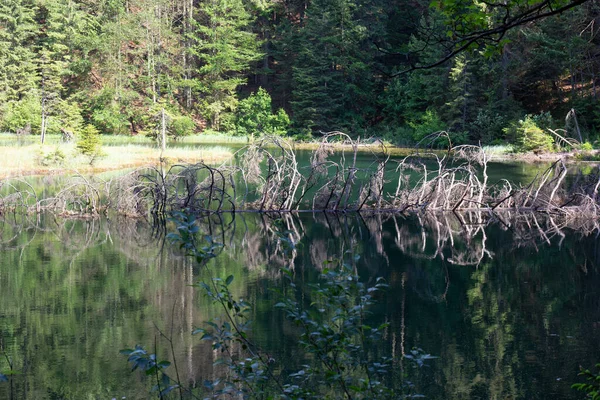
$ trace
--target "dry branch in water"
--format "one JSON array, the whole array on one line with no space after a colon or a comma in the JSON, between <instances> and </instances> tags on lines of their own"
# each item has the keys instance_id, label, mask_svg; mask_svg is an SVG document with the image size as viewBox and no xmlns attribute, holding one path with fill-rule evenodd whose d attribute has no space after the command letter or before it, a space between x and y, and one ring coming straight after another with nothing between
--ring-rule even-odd
<instances>
[{"instance_id":1,"label":"dry branch in water","mask_svg":"<svg viewBox=\"0 0 600 400\"><path fill-rule=\"evenodd\" d=\"M567 167L561 158L526 186L517 186L506 180L490 185L488 174L489 155L480 146L464 145L452 147L446 132L439 132L429 136L421 143L448 142L446 152L424 152L419 148L412 155L399 159L391 157L384 146L369 146L370 153L359 153L361 144L342 132L325 133L318 149L311 153L309 166L302 167L291 143L279 137L265 137L238 152L232 161L216 167L204 163L137 170L109 180L90 178L77 174L50 197L40 199L33 187L25 181L17 180L0 182L0 213L23 211L30 213L49 211L62 215L94 217L109 211L132 217L163 216L173 211L186 210L199 214L230 212L282 212L305 211L381 213L418 212L463 212L474 211L491 213L512 212L542 212L574 218L598 218L600 209L599 201L600 173L578 176L574 183L569 179Z\"/></svg>"}]
</instances>

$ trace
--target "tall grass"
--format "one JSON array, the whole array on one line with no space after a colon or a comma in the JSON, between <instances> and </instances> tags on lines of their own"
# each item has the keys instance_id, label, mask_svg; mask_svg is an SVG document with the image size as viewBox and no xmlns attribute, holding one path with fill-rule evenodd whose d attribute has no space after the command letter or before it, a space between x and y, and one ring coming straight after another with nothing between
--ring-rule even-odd
<instances>
[{"instance_id":1,"label":"tall grass","mask_svg":"<svg viewBox=\"0 0 600 400\"><path fill-rule=\"evenodd\" d=\"M169 137L169 143L202 144L247 144L249 138L215 133L211 133L209 134L196 134L184 137L177 140L176 141ZM102 143L106 145L125 144L136 144L157 145L157 141L150 137L139 135L135 136L115 135L101 135Z\"/></svg>"},{"instance_id":2,"label":"tall grass","mask_svg":"<svg viewBox=\"0 0 600 400\"><path fill-rule=\"evenodd\" d=\"M503 155L510 154L514 152L514 148L511 144L508 144L504 145L484 145L483 148L484 152L489 155Z\"/></svg>"},{"instance_id":3,"label":"tall grass","mask_svg":"<svg viewBox=\"0 0 600 400\"><path fill-rule=\"evenodd\" d=\"M249 137L226 135L228 134L211 133L209 134L196 134L182 138L179 142L184 143L217 144L247 144L249 141Z\"/></svg>"},{"instance_id":4,"label":"tall grass","mask_svg":"<svg viewBox=\"0 0 600 400\"><path fill-rule=\"evenodd\" d=\"M100 135L101 140L101 144L110 146L115 145L139 144L150 145L156 144L156 141L146 136L140 135L133 136L125 135Z\"/></svg>"},{"instance_id":5,"label":"tall grass","mask_svg":"<svg viewBox=\"0 0 600 400\"><path fill-rule=\"evenodd\" d=\"M74 143L47 144L43 145L34 144L15 146L0 146L0 178L3 177L54 173L59 174L74 170L91 173L137 167L158 165L162 162L167 164L203 162L209 164L220 164L231 158L232 152L225 147L215 146L203 148L186 147L168 148L163 154L159 149L137 144L117 145L102 147L100 157L96 157L93 161L90 157L81 155L78 151Z\"/></svg>"}]
</instances>

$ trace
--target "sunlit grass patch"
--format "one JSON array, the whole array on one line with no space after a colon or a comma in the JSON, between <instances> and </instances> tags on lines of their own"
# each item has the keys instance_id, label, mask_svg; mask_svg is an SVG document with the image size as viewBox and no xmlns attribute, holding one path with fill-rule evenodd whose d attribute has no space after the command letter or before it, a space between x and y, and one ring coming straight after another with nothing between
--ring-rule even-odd
<instances>
[{"instance_id":1,"label":"sunlit grass patch","mask_svg":"<svg viewBox=\"0 0 600 400\"><path fill-rule=\"evenodd\" d=\"M235 144L247 144L249 141L248 137L242 136L235 136L224 134L213 133L205 134L198 134L187 136L179 140L180 143L196 143Z\"/></svg>"},{"instance_id":2,"label":"sunlit grass patch","mask_svg":"<svg viewBox=\"0 0 600 400\"><path fill-rule=\"evenodd\" d=\"M487 145L483 146L483 149L486 154L491 155L503 155L510 154L514 152L514 148L512 145L508 144L503 144L505 145Z\"/></svg>"},{"instance_id":3,"label":"sunlit grass patch","mask_svg":"<svg viewBox=\"0 0 600 400\"><path fill-rule=\"evenodd\" d=\"M102 145L118 145L137 144L152 145L156 145L156 141L153 139L143 135L129 136L131 135L100 135Z\"/></svg>"},{"instance_id":4,"label":"sunlit grass patch","mask_svg":"<svg viewBox=\"0 0 600 400\"><path fill-rule=\"evenodd\" d=\"M157 148L137 144L119 145L102 147L100 156L93 158L79 154L74 143L62 143L64 144L50 145L0 146L0 177L40 174L58 174L68 171L76 170L80 172L96 172L146 166L153 166L158 165L162 162L168 164L203 162L209 164L217 164L227 161L232 155L231 151L223 147L215 146L203 148L186 147L182 148L169 148L163 153Z\"/></svg>"}]
</instances>

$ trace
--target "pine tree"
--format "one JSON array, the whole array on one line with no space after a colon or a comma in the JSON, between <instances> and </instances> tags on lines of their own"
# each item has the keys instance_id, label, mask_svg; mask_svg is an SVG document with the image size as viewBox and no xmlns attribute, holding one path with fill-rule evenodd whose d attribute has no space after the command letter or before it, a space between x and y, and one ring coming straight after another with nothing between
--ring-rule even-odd
<instances>
[{"instance_id":1,"label":"pine tree","mask_svg":"<svg viewBox=\"0 0 600 400\"><path fill-rule=\"evenodd\" d=\"M42 114L41 123L41 141L44 142L46 131L52 127L56 134L65 125L71 125L64 120L73 120L72 116L62 115L62 110L68 109L73 114L78 114L77 110L73 111L74 104L62 104L68 100L69 93L80 89L77 85L78 79L88 71L87 53L90 49L85 45L97 35L97 25L92 17L70 0L39 1L38 11L36 18L40 27L39 35L37 39L37 53ZM80 119L75 115L75 120Z\"/></svg>"},{"instance_id":2,"label":"pine tree","mask_svg":"<svg viewBox=\"0 0 600 400\"><path fill-rule=\"evenodd\" d=\"M0 102L13 101L19 100L36 88L37 80L35 60L36 56L32 45L38 30L34 18L36 8L31 0L5 0L0 3Z\"/></svg>"},{"instance_id":3,"label":"pine tree","mask_svg":"<svg viewBox=\"0 0 600 400\"><path fill-rule=\"evenodd\" d=\"M367 7L354 0L338 0L334 1L314 0L307 10L305 24L297 26L292 46L297 54L292 70L293 84L293 98L291 102L296 129L303 131L314 131L338 129L356 130L364 125L374 111L372 93L374 85L373 74L373 56L368 50L373 48L369 44L369 31L361 18L369 14Z\"/></svg>"},{"instance_id":4,"label":"pine tree","mask_svg":"<svg viewBox=\"0 0 600 400\"><path fill-rule=\"evenodd\" d=\"M231 114L235 109L237 101L236 94L237 88L246 82L245 74L250 71L251 63L261 58L260 43L255 34L250 31L251 17L241 0L206 0L199 4L199 11L195 23L195 30L193 36L192 52L199 62L196 90L200 97L199 106L202 113L209 122L211 127L217 130L230 128L223 120L223 114Z\"/></svg>"},{"instance_id":5,"label":"pine tree","mask_svg":"<svg viewBox=\"0 0 600 400\"><path fill-rule=\"evenodd\" d=\"M473 75L471 71L471 66L468 58L465 54L461 54L455 59L449 75L449 84L448 93L450 97L446 105L445 113L448 117L449 127L454 130L464 132L467 128L467 123L469 122L473 104Z\"/></svg>"}]
</instances>

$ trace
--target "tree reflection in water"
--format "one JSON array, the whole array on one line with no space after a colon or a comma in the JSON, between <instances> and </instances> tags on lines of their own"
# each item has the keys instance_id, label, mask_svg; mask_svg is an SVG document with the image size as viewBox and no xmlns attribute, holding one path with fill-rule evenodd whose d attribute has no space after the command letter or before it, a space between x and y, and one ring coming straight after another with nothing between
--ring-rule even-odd
<instances>
[{"instance_id":1,"label":"tree reflection in water","mask_svg":"<svg viewBox=\"0 0 600 400\"><path fill-rule=\"evenodd\" d=\"M592 365L600 359L600 296L598 226L591 220L581 220L564 215L469 212L453 214L309 213L213 215L200 220L200 231L224 244L220 255L201 270L165 239L165 233L175 229L169 221L161 230L142 220L67 220L44 214L33 216L6 215L0 222L0 345L21 374L0 385L0 398L60 398L109 397L146 398L151 383L129 373L128 366L117 356L118 349L138 343L154 343L155 324L165 332L173 332L177 360L185 382L194 387L224 372L211 365L218 355L189 333L202 322L221 313L190 285L207 276L236 275L231 291L253 303L253 338L273 357L291 365L302 362L303 356L296 346L296 332L272 306L277 300L269 288L282 286L280 267L291 266L301 291L317 278L323 262L350 250L362 255L356 267L366 282L382 275L392 287L375 309L374 317L391 323L379 350L394 352L399 372L405 367L401 357L416 346L440 357L416 376L417 391L433 398L578 398L568 387L576 380L578 365ZM158 338L158 353L168 358L167 342ZM7 369L6 359L1 359L0 370Z\"/></svg>"}]
</instances>

